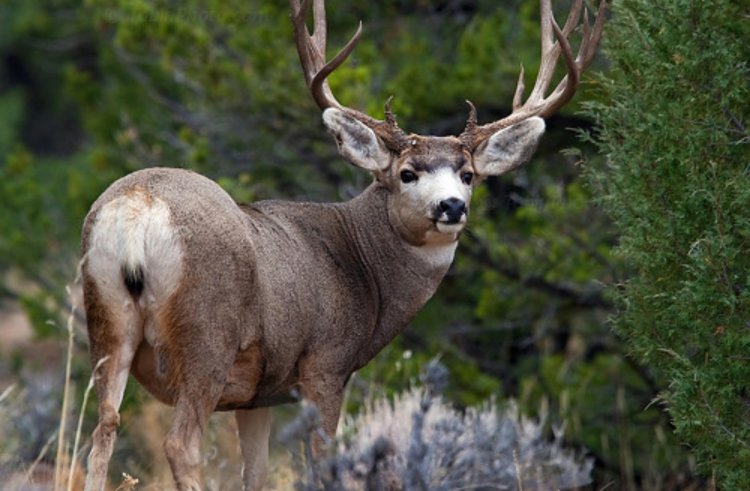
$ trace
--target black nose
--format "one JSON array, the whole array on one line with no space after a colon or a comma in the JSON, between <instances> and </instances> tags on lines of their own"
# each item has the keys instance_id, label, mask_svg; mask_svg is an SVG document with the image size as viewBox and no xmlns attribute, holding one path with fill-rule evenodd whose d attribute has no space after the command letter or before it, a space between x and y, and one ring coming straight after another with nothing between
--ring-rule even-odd
<instances>
[{"instance_id":1,"label":"black nose","mask_svg":"<svg viewBox=\"0 0 750 491\"><path fill-rule=\"evenodd\" d=\"M466 213L466 204L463 200L456 198L450 198L442 201L439 204L440 211L446 215L447 221L449 223L458 223L463 215Z\"/></svg>"}]
</instances>

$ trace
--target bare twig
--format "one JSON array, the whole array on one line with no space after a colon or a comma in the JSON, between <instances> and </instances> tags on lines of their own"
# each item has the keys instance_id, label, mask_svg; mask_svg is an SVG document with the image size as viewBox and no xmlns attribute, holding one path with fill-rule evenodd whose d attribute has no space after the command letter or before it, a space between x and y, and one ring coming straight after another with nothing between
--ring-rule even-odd
<instances>
[{"instance_id":1,"label":"bare twig","mask_svg":"<svg viewBox=\"0 0 750 491\"><path fill-rule=\"evenodd\" d=\"M79 416L76 431L69 470L69 474L67 491L72 491L73 485L73 481L72 477L74 472L75 463L77 460L78 449L80 441L80 436L82 432L82 426L88 399L96 378L96 374L99 368L108 360L109 356L105 356L98 361L93 371L88 383L79 412Z\"/></svg>"},{"instance_id":2,"label":"bare twig","mask_svg":"<svg viewBox=\"0 0 750 491\"><path fill-rule=\"evenodd\" d=\"M62 466L64 461L65 453L65 431L67 423L68 403L70 395L71 374L74 340L74 332L75 306L72 304L67 323L68 339L65 372L65 377L61 415L58 433L58 442L56 456L54 485L56 490L62 489L63 470ZM69 298L71 294L70 288L66 287ZM72 476L68 476L69 480L72 480Z\"/></svg>"}]
</instances>

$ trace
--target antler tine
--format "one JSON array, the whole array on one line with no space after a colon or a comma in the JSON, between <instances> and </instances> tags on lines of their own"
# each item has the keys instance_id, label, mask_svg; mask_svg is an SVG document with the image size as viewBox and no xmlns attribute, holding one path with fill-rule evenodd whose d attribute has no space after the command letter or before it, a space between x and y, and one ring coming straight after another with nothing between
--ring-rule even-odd
<instances>
[{"instance_id":1,"label":"antler tine","mask_svg":"<svg viewBox=\"0 0 750 491\"><path fill-rule=\"evenodd\" d=\"M552 15L551 0L540 0L541 38L541 45L542 61L540 65L538 75L529 97L530 100L541 99L547 88L552 71L546 62L550 57L554 57L555 62L557 57L554 52L555 48L553 44L553 35L551 23ZM555 66L553 61L552 67Z\"/></svg>"},{"instance_id":2,"label":"antler tine","mask_svg":"<svg viewBox=\"0 0 750 491\"><path fill-rule=\"evenodd\" d=\"M327 76L342 64L353 50L361 35L362 29L361 21L356 33L344 47L330 62L326 63L326 25L325 6L323 0L303 0L300 6L299 0L290 0L292 15L292 19L298 51L306 82L317 105L322 109L333 107L344 108L341 104L337 101L326 81ZM306 23L306 18L313 2L313 32L311 36Z\"/></svg>"},{"instance_id":3,"label":"antler tine","mask_svg":"<svg viewBox=\"0 0 750 491\"><path fill-rule=\"evenodd\" d=\"M473 148L473 139L476 132L478 128L477 125L477 112L476 108L472 102L467 99L466 102L469 107L469 113L464 131L462 133L459 137L463 145L469 148Z\"/></svg>"},{"instance_id":4,"label":"antler tine","mask_svg":"<svg viewBox=\"0 0 750 491\"><path fill-rule=\"evenodd\" d=\"M393 95L390 95L386 101L384 108L385 120L388 124L393 126L397 126L396 118L394 114L391 109L391 104L393 99Z\"/></svg>"},{"instance_id":5,"label":"antler tine","mask_svg":"<svg viewBox=\"0 0 750 491\"><path fill-rule=\"evenodd\" d=\"M584 6L583 4L583 0L576 0L571 7L568 17L564 26L562 30L566 38L570 35L575 28L577 24L581 14L581 10ZM586 10L584 7L584 11Z\"/></svg>"},{"instance_id":6,"label":"antler tine","mask_svg":"<svg viewBox=\"0 0 750 491\"><path fill-rule=\"evenodd\" d=\"M342 106L335 98L327 82L327 77L341 65L348 57L354 49L362 34L362 23L360 22L357 30L353 36L334 58L326 64L315 74L310 82L310 89L315 100L321 109L333 106L341 108ZM324 105L330 101L331 105ZM325 34L322 38L325 39Z\"/></svg>"},{"instance_id":7,"label":"antler tine","mask_svg":"<svg viewBox=\"0 0 750 491\"><path fill-rule=\"evenodd\" d=\"M542 53L547 53L552 47L553 39L553 35L549 21L553 16L551 4L551 0L540 0L541 37L541 45Z\"/></svg>"},{"instance_id":8,"label":"antler tine","mask_svg":"<svg viewBox=\"0 0 750 491\"><path fill-rule=\"evenodd\" d=\"M605 16L606 1L601 0L593 30L590 25L588 15L588 10L584 8L583 33L582 40L577 57L573 61L569 41L560 44L567 47L567 54L563 46L563 52L568 68L568 74L563 78L555 89L546 99L552 102L540 114L543 118L552 114L570 100L575 93L581 74L592 61L602 34ZM575 71L575 80L571 75Z\"/></svg>"},{"instance_id":9,"label":"antler tine","mask_svg":"<svg viewBox=\"0 0 750 491\"><path fill-rule=\"evenodd\" d=\"M500 120L480 126L468 124L460 139L470 142L473 149L498 130L519 122L532 116L548 117L563 106L574 96L580 81L581 73L592 61L602 35L607 5L606 0L600 0L593 28L589 23L589 16L582 0L574 0L562 30L554 18L550 0L540 0L541 34L541 61L539 71L533 89L525 102L522 101L524 89L524 74L522 65L513 100L513 113ZM564 59L567 73L549 95L545 96L553 77L560 54ZM569 36L581 22L583 16L582 29L582 40L576 57L574 58Z\"/></svg>"},{"instance_id":10,"label":"antler tine","mask_svg":"<svg viewBox=\"0 0 750 491\"><path fill-rule=\"evenodd\" d=\"M528 101L540 103L544 101L544 95L547 91L554 75L555 68L562 48L561 44L568 43L567 38L578 23L583 4L583 0L576 0L573 4L563 29L563 36L564 42L560 41L561 37L558 35L559 27L556 22L551 6L551 0L541 0L540 5L542 40L542 60L534 87Z\"/></svg>"},{"instance_id":11,"label":"antler tine","mask_svg":"<svg viewBox=\"0 0 750 491\"><path fill-rule=\"evenodd\" d=\"M548 99L550 102L540 113L540 117L547 117L555 112L573 97L579 83L581 70L573 56L571 47L569 42L560 28L554 20L552 22L554 33L558 40L558 44L565 60L567 69L567 74L561 81ZM557 90L562 87L560 94L556 94Z\"/></svg>"},{"instance_id":12,"label":"antler tine","mask_svg":"<svg viewBox=\"0 0 750 491\"><path fill-rule=\"evenodd\" d=\"M606 0L602 0L597 11L596 18L593 28L587 36L586 34L584 38L586 41L586 50L581 61L582 68L586 68L593 59L598 45L602 36L605 17L605 12L607 4Z\"/></svg>"},{"instance_id":13,"label":"antler tine","mask_svg":"<svg viewBox=\"0 0 750 491\"><path fill-rule=\"evenodd\" d=\"M475 105L470 101L467 100L465 101L469 107L469 115L467 119L466 127L464 133L471 133L476 129L477 125L477 111Z\"/></svg>"},{"instance_id":14,"label":"antler tine","mask_svg":"<svg viewBox=\"0 0 750 491\"><path fill-rule=\"evenodd\" d=\"M294 30L296 44L306 82L308 85L312 78L315 64L314 58L316 54L317 50L313 50L312 40L305 21L306 14L309 9L310 4L310 0L303 0L302 4L297 0L290 0L291 12L291 18Z\"/></svg>"},{"instance_id":15,"label":"antler tine","mask_svg":"<svg viewBox=\"0 0 750 491\"><path fill-rule=\"evenodd\" d=\"M521 64L519 76L516 88L514 95L512 106L513 112L521 108L523 102L522 100L525 89L524 77L525 75L523 64Z\"/></svg>"},{"instance_id":16,"label":"antler tine","mask_svg":"<svg viewBox=\"0 0 750 491\"><path fill-rule=\"evenodd\" d=\"M327 23L324 3L320 0L315 0L313 4L313 22L314 28L312 37L323 56L325 60L325 56L327 41ZM309 8L309 0L305 0L308 4L308 10ZM308 12L307 8L304 12Z\"/></svg>"},{"instance_id":17,"label":"antler tine","mask_svg":"<svg viewBox=\"0 0 750 491\"><path fill-rule=\"evenodd\" d=\"M324 110L332 107L343 110L373 130L391 150L399 150L405 147L408 137L398 126L396 119L390 109L390 98L386 104L386 121L380 121L364 113L344 106L337 101L327 81L327 77L345 61L355 48L362 35L363 27L361 21L353 36L331 60L326 63L327 25L324 0L290 0L291 16L297 48L306 82L313 98L319 107ZM306 21L312 2L313 8L313 32L311 36Z\"/></svg>"},{"instance_id":18,"label":"antler tine","mask_svg":"<svg viewBox=\"0 0 750 491\"><path fill-rule=\"evenodd\" d=\"M590 30L589 13L586 7L583 14L583 25L582 23L583 32L581 45L579 49L579 54L576 61L583 61L581 57L585 58L588 49L588 45L590 34Z\"/></svg>"}]
</instances>

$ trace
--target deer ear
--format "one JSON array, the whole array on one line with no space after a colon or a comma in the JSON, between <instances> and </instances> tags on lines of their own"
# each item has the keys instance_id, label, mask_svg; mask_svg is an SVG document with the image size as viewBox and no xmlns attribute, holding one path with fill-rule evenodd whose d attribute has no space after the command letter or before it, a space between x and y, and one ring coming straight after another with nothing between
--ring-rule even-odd
<instances>
[{"instance_id":1,"label":"deer ear","mask_svg":"<svg viewBox=\"0 0 750 491\"><path fill-rule=\"evenodd\" d=\"M344 111L336 108L328 108L323 113L323 120L329 131L334 135L340 154L354 165L373 172L385 170L390 164L390 154L383 143L370 128Z\"/></svg>"},{"instance_id":2,"label":"deer ear","mask_svg":"<svg viewBox=\"0 0 750 491\"><path fill-rule=\"evenodd\" d=\"M544 120L539 117L531 117L516 124L500 130L491 135L486 141L480 144L474 152L474 164L476 172L481 176L500 175L519 167L529 161L536 149L545 128Z\"/></svg>"}]
</instances>

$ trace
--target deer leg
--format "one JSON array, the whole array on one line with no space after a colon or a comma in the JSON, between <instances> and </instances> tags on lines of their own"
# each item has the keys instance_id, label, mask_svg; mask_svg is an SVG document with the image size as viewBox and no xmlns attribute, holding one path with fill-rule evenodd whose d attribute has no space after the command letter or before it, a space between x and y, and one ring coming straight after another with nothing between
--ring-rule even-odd
<instances>
[{"instance_id":1,"label":"deer leg","mask_svg":"<svg viewBox=\"0 0 750 491\"><path fill-rule=\"evenodd\" d=\"M268 466L268 449L272 418L270 407L250 410L235 410L235 415L238 427L238 433L244 464L242 474L244 491L257 491L261 490L266 479Z\"/></svg>"},{"instance_id":2,"label":"deer leg","mask_svg":"<svg viewBox=\"0 0 750 491\"><path fill-rule=\"evenodd\" d=\"M225 386L226 380L235 355L223 342L215 343L209 337L212 330L199 330L195 325L212 325L208 322L198 324L183 320L187 317L182 311L171 328L172 335L166 356L168 371L172 370L172 383L177 392L173 422L164 442L164 450L172 472L178 491L199 491L203 489L201 466L203 460L200 450L200 444L210 416L216 409ZM232 326L219 320L213 325Z\"/></svg>"},{"instance_id":3,"label":"deer leg","mask_svg":"<svg viewBox=\"0 0 750 491\"><path fill-rule=\"evenodd\" d=\"M321 416L321 426L326 435L330 438L335 438L340 417L343 395L342 391L338 389L327 394L323 400L317 400L311 399L319 408ZM318 437L314 444L319 455L322 445L323 439Z\"/></svg>"},{"instance_id":4,"label":"deer leg","mask_svg":"<svg viewBox=\"0 0 750 491\"><path fill-rule=\"evenodd\" d=\"M335 438L341 410L341 406L343 398L343 389L346 379L331 374L324 369L319 369L301 361L300 366L300 379L302 396L315 404L320 412L322 429L329 438ZM317 433L313 438L313 451L316 457L321 455L325 442Z\"/></svg>"},{"instance_id":5,"label":"deer leg","mask_svg":"<svg viewBox=\"0 0 750 491\"><path fill-rule=\"evenodd\" d=\"M220 394L211 386L213 381L205 381L202 392L190 391L191 395L186 391L179 396L176 403L174 420L164 442L164 450L172 472L178 491L199 491L203 489L201 471L202 457L200 451L200 443L209 418L215 408Z\"/></svg>"},{"instance_id":6,"label":"deer leg","mask_svg":"<svg viewBox=\"0 0 750 491\"><path fill-rule=\"evenodd\" d=\"M83 281L86 294L86 308L91 357L95 369L94 388L99 401L98 424L93 434L92 445L88 460L88 472L85 485L85 491L101 491L105 488L108 464L111 458L116 438L116 430L119 423L119 411L133 358L142 335L139 315L132 301L126 301L117 314L102 301L92 280Z\"/></svg>"}]
</instances>

